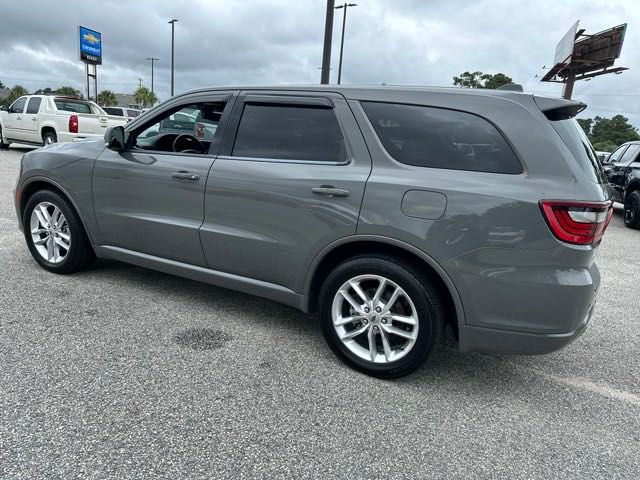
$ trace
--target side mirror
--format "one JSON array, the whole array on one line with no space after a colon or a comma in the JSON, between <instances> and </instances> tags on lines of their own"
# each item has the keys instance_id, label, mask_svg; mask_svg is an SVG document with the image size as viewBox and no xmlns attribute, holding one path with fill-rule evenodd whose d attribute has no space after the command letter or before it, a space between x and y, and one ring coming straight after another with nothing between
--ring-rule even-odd
<instances>
[{"instance_id":1,"label":"side mirror","mask_svg":"<svg viewBox=\"0 0 640 480\"><path fill-rule=\"evenodd\" d=\"M123 152L126 148L126 140L127 136L122 126L118 126L116 127L110 127L106 130L105 135L105 141L109 149L111 149L119 152Z\"/></svg>"},{"instance_id":2,"label":"side mirror","mask_svg":"<svg viewBox=\"0 0 640 480\"><path fill-rule=\"evenodd\" d=\"M0 105L0 111L6 111L8 110L6 106L2 105Z\"/></svg>"}]
</instances>

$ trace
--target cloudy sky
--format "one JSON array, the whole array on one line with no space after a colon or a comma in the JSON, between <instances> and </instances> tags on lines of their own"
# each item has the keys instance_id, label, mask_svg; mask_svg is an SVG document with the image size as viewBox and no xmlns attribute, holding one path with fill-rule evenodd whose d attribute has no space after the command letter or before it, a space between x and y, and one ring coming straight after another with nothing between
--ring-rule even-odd
<instances>
[{"instance_id":1,"label":"cloudy sky","mask_svg":"<svg viewBox=\"0 0 640 480\"><path fill-rule=\"evenodd\" d=\"M99 89L131 94L141 77L144 85L150 86L150 64L145 57L156 57L155 91L161 99L168 98L170 77L170 18L176 18L176 92L207 85L319 83L326 1L322 0L186 0L176 1L144 0L59 1L2 0L0 19L0 80L9 87L19 83L30 90L68 85L83 89L84 66L78 59L77 25L81 25L103 32L103 64L99 69ZM466 70L508 74L529 92L559 94L562 86L538 82L544 67L552 63L557 42L576 19L590 34L621 23L628 23L627 38L617 65L631 67L625 74L604 76L576 84L573 97L590 104L585 116L625 114L640 128L640 0L356 0L359 6L349 9L342 83L452 85L452 77ZM332 82L336 79L342 14L338 11L335 19Z\"/></svg>"}]
</instances>

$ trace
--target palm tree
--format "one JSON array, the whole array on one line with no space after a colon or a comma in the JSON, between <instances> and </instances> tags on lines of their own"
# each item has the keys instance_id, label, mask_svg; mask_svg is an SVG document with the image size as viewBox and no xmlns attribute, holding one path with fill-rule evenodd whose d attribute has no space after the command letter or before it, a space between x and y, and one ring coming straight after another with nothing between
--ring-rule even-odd
<instances>
[{"instance_id":1,"label":"palm tree","mask_svg":"<svg viewBox=\"0 0 640 480\"><path fill-rule=\"evenodd\" d=\"M152 106L157 102L157 98L155 94L145 87L143 86L138 87L134 93L134 97L135 101L143 107Z\"/></svg>"},{"instance_id":2,"label":"palm tree","mask_svg":"<svg viewBox=\"0 0 640 480\"><path fill-rule=\"evenodd\" d=\"M102 90L98 95L98 104L102 106L113 106L117 104L117 100L116 96L112 91L108 90Z\"/></svg>"},{"instance_id":3,"label":"palm tree","mask_svg":"<svg viewBox=\"0 0 640 480\"><path fill-rule=\"evenodd\" d=\"M61 95L72 96L80 97L82 93L78 90L77 90L70 86L63 86L53 91L53 93Z\"/></svg>"}]
</instances>

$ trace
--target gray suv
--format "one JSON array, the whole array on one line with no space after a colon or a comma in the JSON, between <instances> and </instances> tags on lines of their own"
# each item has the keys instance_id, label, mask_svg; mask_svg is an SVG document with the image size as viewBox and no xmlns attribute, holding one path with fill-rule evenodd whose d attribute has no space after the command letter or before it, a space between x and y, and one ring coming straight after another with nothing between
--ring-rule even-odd
<instances>
[{"instance_id":1,"label":"gray suv","mask_svg":"<svg viewBox=\"0 0 640 480\"><path fill-rule=\"evenodd\" d=\"M393 87L306 86L203 89L176 96L122 127L110 129L103 140L53 145L24 155L15 194L17 215L33 258L46 270L66 275L88 265L95 257L113 259L272 299L318 316L327 345L349 366L378 377L395 377L411 373L426 360L447 328L454 332L460 351L538 354L557 350L581 335L592 314L600 279L594 258L613 210L597 156L573 117L585 107L583 103L505 91Z\"/></svg>"}]
</instances>

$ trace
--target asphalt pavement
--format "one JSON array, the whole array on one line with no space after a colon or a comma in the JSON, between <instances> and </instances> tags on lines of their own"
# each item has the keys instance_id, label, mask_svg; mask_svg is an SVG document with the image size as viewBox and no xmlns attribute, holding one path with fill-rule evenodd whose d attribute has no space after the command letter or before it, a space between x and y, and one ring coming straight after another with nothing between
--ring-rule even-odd
<instances>
[{"instance_id":1,"label":"asphalt pavement","mask_svg":"<svg viewBox=\"0 0 640 480\"><path fill-rule=\"evenodd\" d=\"M420 371L402 380L382 381L354 372L341 364L324 344L316 321L293 309L269 301L118 263L101 263L79 275L59 276L45 272L32 259L16 224L12 193L23 150L0 151L0 479L86 479L359 478L640 479L640 232L625 228L618 208L598 253L602 284L596 313L584 336L560 352L534 357L462 354L444 345Z\"/></svg>"}]
</instances>

